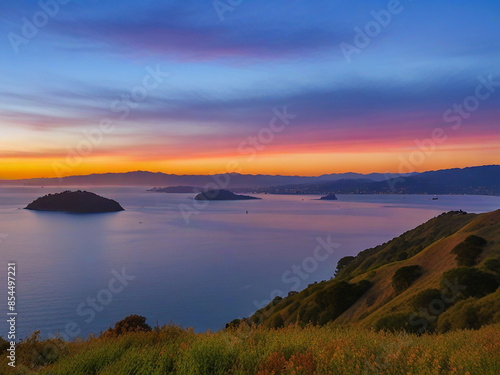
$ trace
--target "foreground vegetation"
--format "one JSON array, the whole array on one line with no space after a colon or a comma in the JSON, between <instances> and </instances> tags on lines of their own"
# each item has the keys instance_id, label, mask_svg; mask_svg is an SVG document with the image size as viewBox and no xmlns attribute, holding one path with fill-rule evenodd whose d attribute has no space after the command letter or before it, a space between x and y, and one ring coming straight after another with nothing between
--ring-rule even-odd
<instances>
[{"instance_id":1,"label":"foreground vegetation","mask_svg":"<svg viewBox=\"0 0 500 375\"><path fill-rule=\"evenodd\" d=\"M475 331L456 331L441 335L394 333L349 327L322 326L290 326L278 329L267 329L263 327L250 327L246 325L213 333L200 334L171 325L147 331L118 334L105 334L95 338L67 343L57 340L41 340L35 335L18 346L18 365L12 374L68 374L75 375L106 374L110 375L143 374L323 374L500 374L500 325L487 326ZM0 368L0 373L10 373L4 360Z\"/></svg>"}]
</instances>

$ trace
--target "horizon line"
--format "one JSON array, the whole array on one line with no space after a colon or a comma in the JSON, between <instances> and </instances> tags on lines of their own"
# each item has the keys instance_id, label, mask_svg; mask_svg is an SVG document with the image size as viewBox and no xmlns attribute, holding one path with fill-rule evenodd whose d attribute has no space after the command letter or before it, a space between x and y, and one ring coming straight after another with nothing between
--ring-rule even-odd
<instances>
[{"instance_id":1,"label":"horizon line","mask_svg":"<svg viewBox=\"0 0 500 375\"><path fill-rule=\"evenodd\" d=\"M159 171L156 172L144 170L138 170L123 172L114 172L94 173L78 175L71 175L60 177L38 177L14 179L8 179L0 178L0 181L16 181L37 180L48 179L52 180L57 179L61 180L62 179L74 177L81 177L98 176L122 174L141 173L162 174L172 176L193 176L198 177L226 175L255 176L287 177L305 177L316 178L325 176L349 174L357 174L365 176L373 174L401 176L409 176L409 175L448 170L461 170L471 168L476 168L494 166L500 166L500 164L488 164L484 165L475 165L475 166L447 168L432 170L428 170L420 172L417 171L405 173L393 172L371 172L367 173L353 172L340 172L326 173L318 175L296 175L264 174L247 174L235 172L218 173L208 174L175 174Z\"/></svg>"}]
</instances>

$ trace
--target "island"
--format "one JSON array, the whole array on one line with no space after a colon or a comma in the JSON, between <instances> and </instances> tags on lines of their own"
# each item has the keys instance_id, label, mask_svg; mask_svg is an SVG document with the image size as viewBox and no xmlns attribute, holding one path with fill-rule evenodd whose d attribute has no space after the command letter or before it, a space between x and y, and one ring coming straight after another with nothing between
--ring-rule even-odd
<instances>
[{"instance_id":1,"label":"island","mask_svg":"<svg viewBox=\"0 0 500 375\"><path fill-rule=\"evenodd\" d=\"M221 201L222 200L252 200L261 199L261 198L243 195L239 195L235 194L228 190L222 189L212 189L214 190L209 190L202 193L196 195L195 200Z\"/></svg>"},{"instance_id":2,"label":"island","mask_svg":"<svg viewBox=\"0 0 500 375\"><path fill-rule=\"evenodd\" d=\"M320 198L320 200L327 200L332 201L333 199L333 201L337 200L337 198L335 194L331 193L327 195Z\"/></svg>"},{"instance_id":3,"label":"island","mask_svg":"<svg viewBox=\"0 0 500 375\"><path fill-rule=\"evenodd\" d=\"M79 190L77 191L66 191L59 193L46 195L37 199L28 205L25 209L39 211L56 211L78 213L101 213L125 211L120 204L114 200L102 197L94 193Z\"/></svg>"},{"instance_id":4,"label":"island","mask_svg":"<svg viewBox=\"0 0 500 375\"><path fill-rule=\"evenodd\" d=\"M160 188L162 187L156 187L146 191L150 192L169 193L192 193L196 191L201 191L202 189L197 187L189 186L168 186L170 187L166 187Z\"/></svg>"}]
</instances>

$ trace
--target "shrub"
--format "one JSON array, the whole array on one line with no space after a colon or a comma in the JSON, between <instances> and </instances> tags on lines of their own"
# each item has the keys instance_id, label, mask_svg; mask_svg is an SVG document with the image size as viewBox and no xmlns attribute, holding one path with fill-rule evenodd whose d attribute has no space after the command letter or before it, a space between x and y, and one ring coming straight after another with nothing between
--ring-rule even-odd
<instances>
[{"instance_id":1,"label":"shrub","mask_svg":"<svg viewBox=\"0 0 500 375\"><path fill-rule=\"evenodd\" d=\"M348 265L353 262L356 258L355 256L347 256L342 258L338 261L337 266L335 273L335 275L337 275Z\"/></svg>"},{"instance_id":2,"label":"shrub","mask_svg":"<svg viewBox=\"0 0 500 375\"><path fill-rule=\"evenodd\" d=\"M334 311L334 315L339 315L348 308L351 304L349 300L351 295L352 284L345 281L341 281L336 283L329 288L318 293L315 299L321 309L330 309Z\"/></svg>"},{"instance_id":3,"label":"shrub","mask_svg":"<svg viewBox=\"0 0 500 375\"><path fill-rule=\"evenodd\" d=\"M67 354L67 343L63 341L63 339L59 337L48 339L41 339L40 331L36 331L30 336L21 342L24 345L18 345L16 349L16 360L19 362L29 363L35 366L43 366L57 362L61 356Z\"/></svg>"},{"instance_id":4,"label":"shrub","mask_svg":"<svg viewBox=\"0 0 500 375\"><path fill-rule=\"evenodd\" d=\"M300 323L311 323L316 324L318 323L320 314L322 311L319 306L315 306L311 308L310 306L302 306L299 310L299 311L297 315L297 322Z\"/></svg>"},{"instance_id":5,"label":"shrub","mask_svg":"<svg viewBox=\"0 0 500 375\"><path fill-rule=\"evenodd\" d=\"M3 339L4 338L0 336L0 352L4 353L8 350L10 346L9 342Z\"/></svg>"},{"instance_id":6,"label":"shrub","mask_svg":"<svg viewBox=\"0 0 500 375\"><path fill-rule=\"evenodd\" d=\"M251 317L251 321L255 324L261 324L264 320L264 314L259 310Z\"/></svg>"},{"instance_id":7,"label":"shrub","mask_svg":"<svg viewBox=\"0 0 500 375\"><path fill-rule=\"evenodd\" d=\"M410 324L414 321L415 317L413 313L394 313L396 314L391 314L379 319L374 326L375 330L385 330L393 332L401 331L405 331L409 333L420 333L420 326L417 324Z\"/></svg>"},{"instance_id":8,"label":"shrub","mask_svg":"<svg viewBox=\"0 0 500 375\"><path fill-rule=\"evenodd\" d=\"M450 253L456 254L457 265L462 266L471 266L475 265L478 257L481 253L483 249L487 242L484 238L473 235L471 235L453 249Z\"/></svg>"},{"instance_id":9,"label":"shrub","mask_svg":"<svg viewBox=\"0 0 500 375\"><path fill-rule=\"evenodd\" d=\"M443 333L450 330L465 329L478 329L486 325L500 323L500 289L493 294L480 298L469 297L469 298L458 302L446 312L441 315L437 323L438 330Z\"/></svg>"},{"instance_id":10,"label":"shrub","mask_svg":"<svg viewBox=\"0 0 500 375\"><path fill-rule=\"evenodd\" d=\"M397 270L393 276L392 281L392 285L396 293L398 294L404 291L411 286L416 279L421 276L422 272L422 268L416 264L412 266L406 266L401 268Z\"/></svg>"},{"instance_id":11,"label":"shrub","mask_svg":"<svg viewBox=\"0 0 500 375\"><path fill-rule=\"evenodd\" d=\"M226 323L225 327L226 329L231 328L235 328L239 327L239 326L242 322L242 320L240 319L235 319L228 323Z\"/></svg>"},{"instance_id":12,"label":"shrub","mask_svg":"<svg viewBox=\"0 0 500 375\"><path fill-rule=\"evenodd\" d=\"M352 284L345 281L340 281L333 284L333 285L318 293L315 300L319 307L323 310L322 317L319 323L323 324L334 320L358 300L372 285L370 281L366 280L363 280L356 284Z\"/></svg>"},{"instance_id":13,"label":"shrub","mask_svg":"<svg viewBox=\"0 0 500 375\"><path fill-rule=\"evenodd\" d=\"M107 333L114 335L120 335L131 332L148 332L152 330L150 326L146 322L146 318L142 316L137 315L133 314L135 315L131 315L116 323L114 328L107 331Z\"/></svg>"},{"instance_id":14,"label":"shrub","mask_svg":"<svg viewBox=\"0 0 500 375\"><path fill-rule=\"evenodd\" d=\"M496 273L496 274L500 274L500 259L498 258L489 258L485 260L484 264L484 268L489 271Z\"/></svg>"},{"instance_id":15,"label":"shrub","mask_svg":"<svg viewBox=\"0 0 500 375\"><path fill-rule=\"evenodd\" d=\"M484 296L493 292L497 289L498 285L496 278L492 274L485 272L473 267L458 267L460 268L455 268L443 273L442 279L440 285L444 289L451 289L450 285L459 290L457 297L461 298L474 297L479 297Z\"/></svg>"},{"instance_id":16,"label":"shrub","mask_svg":"<svg viewBox=\"0 0 500 375\"><path fill-rule=\"evenodd\" d=\"M287 366L287 361L282 353L278 352L272 352L267 359L260 363L259 368L258 374L268 375L269 374L283 374L283 369Z\"/></svg>"},{"instance_id":17,"label":"shrub","mask_svg":"<svg viewBox=\"0 0 500 375\"><path fill-rule=\"evenodd\" d=\"M434 300L441 300L442 298L440 290L436 289L426 289L419 293L412 299L411 303L414 310L417 311L421 309L425 309L429 307Z\"/></svg>"},{"instance_id":18,"label":"shrub","mask_svg":"<svg viewBox=\"0 0 500 375\"><path fill-rule=\"evenodd\" d=\"M401 261L404 260L408 258L408 255L406 251L401 251L401 252L397 254L396 259L397 261Z\"/></svg>"},{"instance_id":19,"label":"shrub","mask_svg":"<svg viewBox=\"0 0 500 375\"><path fill-rule=\"evenodd\" d=\"M275 328L280 328L284 327L284 321L282 316L280 315L282 314L277 314L273 321L272 327Z\"/></svg>"},{"instance_id":20,"label":"shrub","mask_svg":"<svg viewBox=\"0 0 500 375\"><path fill-rule=\"evenodd\" d=\"M482 247L486 246L487 242L487 240L481 237L475 235L471 235L467 237L464 242L472 246L477 246Z\"/></svg>"},{"instance_id":21,"label":"shrub","mask_svg":"<svg viewBox=\"0 0 500 375\"><path fill-rule=\"evenodd\" d=\"M474 305L476 298L469 298L469 299L460 301L445 313L440 316L437 323L437 327L438 331L443 333L450 330L463 329L477 329L481 327L481 323L476 309Z\"/></svg>"},{"instance_id":22,"label":"shrub","mask_svg":"<svg viewBox=\"0 0 500 375\"><path fill-rule=\"evenodd\" d=\"M272 301L271 305L274 306L275 306L280 303L283 299L282 297L278 296L276 296Z\"/></svg>"}]
</instances>

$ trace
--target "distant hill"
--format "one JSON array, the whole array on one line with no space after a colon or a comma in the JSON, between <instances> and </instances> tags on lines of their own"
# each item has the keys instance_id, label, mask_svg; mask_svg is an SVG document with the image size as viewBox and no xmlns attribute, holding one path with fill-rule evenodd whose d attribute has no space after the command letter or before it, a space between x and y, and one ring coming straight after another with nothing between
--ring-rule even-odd
<instances>
[{"instance_id":1,"label":"distant hill","mask_svg":"<svg viewBox=\"0 0 500 375\"><path fill-rule=\"evenodd\" d=\"M196 186L201 187L201 191L206 190L205 185L211 188L230 189L237 192L249 192L279 194L391 194L467 194L500 195L500 165L491 165L459 169L450 169L397 176L377 173L368 174L346 173L324 175L316 177L259 175L247 175L235 173L211 175L178 175L140 171L124 173L113 173L63 177L19 180L0 180L0 186L14 185L37 186L76 186L80 187L91 186L161 186L165 189Z\"/></svg>"},{"instance_id":2,"label":"distant hill","mask_svg":"<svg viewBox=\"0 0 500 375\"><path fill-rule=\"evenodd\" d=\"M236 173L209 175L183 175L167 174L159 172L135 171L136 172L96 174L76 176L71 176L60 178L43 178L12 180L0 180L0 185L56 186L103 186L107 185L112 186L160 186L164 187L175 186L198 186L203 187L208 184L215 184L222 188L249 188L266 187L275 185L290 184L298 184L311 183L323 181L332 181L349 178L364 178L370 181L382 181L386 179L385 174L374 173L366 175L354 173L345 173L325 175L318 177L288 176L270 175L248 175Z\"/></svg>"},{"instance_id":3,"label":"distant hill","mask_svg":"<svg viewBox=\"0 0 500 375\"><path fill-rule=\"evenodd\" d=\"M163 187L165 188L156 187L147 191L151 192L166 193L195 193L196 191L200 191L204 190L201 188L190 186L171 186L169 187Z\"/></svg>"},{"instance_id":4,"label":"distant hill","mask_svg":"<svg viewBox=\"0 0 500 375\"><path fill-rule=\"evenodd\" d=\"M500 165L495 165L488 166L472 167L461 169L454 169L426 172L410 176L393 178L383 181L375 181L367 179L343 179L335 181L324 181L315 183L282 185L252 190L256 192L275 194L388 194L461 194L500 195Z\"/></svg>"},{"instance_id":5,"label":"distant hill","mask_svg":"<svg viewBox=\"0 0 500 375\"><path fill-rule=\"evenodd\" d=\"M445 213L386 243L361 252L355 257L344 257L337 264L336 276L331 280L312 284L299 293L292 292L285 298L276 297L269 305L255 313L250 319L254 323L270 327L289 323L338 324L348 324L368 328L397 330L401 329L417 333L428 331L444 332L454 329L476 329L484 325L500 323L500 260L500 210L479 215L456 211Z\"/></svg>"}]
</instances>

